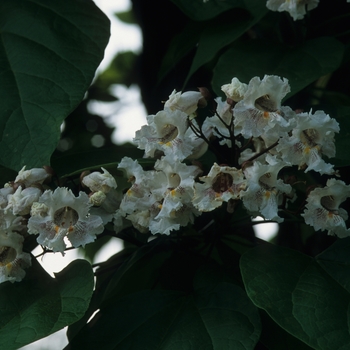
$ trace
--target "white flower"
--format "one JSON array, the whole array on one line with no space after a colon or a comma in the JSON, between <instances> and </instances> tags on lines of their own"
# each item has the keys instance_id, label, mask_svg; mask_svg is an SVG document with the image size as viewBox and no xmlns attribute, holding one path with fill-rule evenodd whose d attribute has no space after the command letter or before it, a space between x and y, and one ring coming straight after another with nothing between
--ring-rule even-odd
<instances>
[{"instance_id":1,"label":"white flower","mask_svg":"<svg viewBox=\"0 0 350 350\"><path fill-rule=\"evenodd\" d=\"M7 196L14 193L14 190L12 186L6 186L5 184L5 187L0 189L0 208L3 208L7 206L8 202L7 198L9 197Z\"/></svg>"},{"instance_id":2,"label":"white flower","mask_svg":"<svg viewBox=\"0 0 350 350\"><path fill-rule=\"evenodd\" d=\"M289 12L289 13L295 21L303 18L306 13L306 5L308 11L312 10L318 6L319 0L268 0L266 5L269 10L282 12L285 11Z\"/></svg>"},{"instance_id":3,"label":"white flower","mask_svg":"<svg viewBox=\"0 0 350 350\"><path fill-rule=\"evenodd\" d=\"M30 213L31 208L32 204L38 200L42 192L39 188L33 187L29 187L22 190L22 186L19 186L14 194L8 195L8 204L5 209L6 210L12 209L12 212L16 215L26 215Z\"/></svg>"},{"instance_id":4,"label":"white flower","mask_svg":"<svg viewBox=\"0 0 350 350\"><path fill-rule=\"evenodd\" d=\"M179 110L189 115L193 114L198 108L198 104L200 100L205 101L204 97L200 92L192 91L188 91L184 93L173 91L169 98L165 103L164 109L168 108L173 111Z\"/></svg>"},{"instance_id":5,"label":"white flower","mask_svg":"<svg viewBox=\"0 0 350 350\"><path fill-rule=\"evenodd\" d=\"M107 170L102 167L101 168L103 171L103 175L99 172L94 172L86 176L82 179L83 184L88 187L91 191L95 192L102 191L103 193L107 193L112 189L113 189L117 188L117 184L114 178Z\"/></svg>"},{"instance_id":6,"label":"white flower","mask_svg":"<svg viewBox=\"0 0 350 350\"><path fill-rule=\"evenodd\" d=\"M232 167L224 166L219 166L218 164L214 163L208 175L199 178L203 183L195 183L195 192L192 203L200 211L206 212L211 211L222 205L223 202L227 202L231 199L238 199L242 190L246 188L246 181L244 178L242 171Z\"/></svg>"},{"instance_id":7,"label":"white flower","mask_svg":"<svg viewBox=\"0 0 350 350\"><path fill-rule=\"evenodd\" d=\"M47 209L42 205L40 210L32 211L32 215L28 222L28 232L31 234L39 234L37 240L39 244L43 245L56 252L57 251L63 252L67 248L63 238L67 237L74 247L84 246L88 243L93 242L98 234L102 232L104 228L101 217L93 215L89 215L89 209L91 205L88 197L85 193L80 192L77 198L71 191L66 188L58 188L53 192L50 190L44 192L39 199L39 203L46 205ZM37 204L35 208L40 208Z\"/></svg>"},{"instance_id":8,"label":"white flower","mask_svg":"<svg viewBox=\"0 0 350 350\"><path fill-rule=\"evenodd\" d=\"M153 205L154 201L161 200L162 196L162 188L166 181L166 177L164 173L155 171L144 171L143 169L137 160L133 160L128 157L124 157L119 164L118 168L124 169L128 178L132 185L125 194L120 205L120 209L127 214L131 214L136 211L147 210Z\"/></svg>"},{"instance_id":9,"label":"white flower","mask_svg":"<svg viewBox=\"0 0 350 350\"><path fill-rule=\"evenodd\" d=\"M18 232L22 231L25 227L22 223L22 217L17 216L10 210L0 209L0 232L7 233L15 231Z\"/></svg>"},{"instance_id":10,"label":"white flower","mask_svg":"<svg viewBox=\"0 0 350 350\"><path fill-rule=\"evenodd\" d=\"M232 122L233 122L232 106L225 101L220 98L216 98L215 100L217 103L217 111L218 115L211 116L206 118L203 124L203 129L207 129L211 128L214 135L220 139L219 143L222 145L227 144L230 148L232 145L230 134L230 130L233 126ZM219 119L218 114L220 117Z\"/></svg>"},{"instance_id":11,"label":"white flower","mask_svg":"<svg viewBox=\"0 0 350 350\"><path fill-rule=\"evenodd\" d=\"M316 231L319 230L327 230L329 235L336 235L341 238L350 236L350 230L346 228L345 222L348 218L347 212L338 206L350 196L350 186L345 184L343 181L332 178L327 181L326 187L322 188L317 188L310 192L307 199L306 209L302 215L304 218L306 223L314 227Z\"/></svg>"},{"instance_id":12,"label":"white flower","mask_svg":"<svg viewBox=\"0 0 350 350\"><path fill-rule=\"evenodd\" d=\"M252 78L249 83L248 88L244 95L244 99L238 102L233 109L234 121L234 128L235 135L242 134L243 137L247 138L260 136L264 133L265 137L278 139L281 133L285 131L290 127L290 123L283 117L285 108L289 115L290 107L281 107L281 101L286 94L291 90L287 79L283 78L283 80L277 76L269 76L265 75L261 81L259 77Z\"/></svg>"},{"instance_id":13,"label":"white flower","mask_svg":"<svg viewBox=\"0 0 350 350\"><path fill-rule=\"evenodd\" d=\"M230 84L226 84L222 86L221 85L221 89L225 94L226 96L236 102L237 102L243 99L246 92L248 88L248 85L244 83L241 83L238 79L234 77L231 82Z\"/></svg>"},{"instance_id":14,"label":"white flower","mask_svg":"<svg viewBox=\"0 0 350 350\"><path fill-rule=\"evenodd\" d=\"M334 157L335 153L334 134L340 130L337 122L322 111L316 111L315 114L309 113L301 113L296 116L296 124L290 136L284 135L280 140L277 149L281 154L283 160L293 165L298 165L300 169L305 168L305 172L312 170L316 171L322 174L333 174L333 165L327 163L320 157L323 155L330 157Z\"/></svg>"},{"instance_id":15,"label":"white flower","mask_svg":"<svg viewBox=\"0 0 350 350\"><path fill-rule=\"evenodd\" d=\"M192 153L193 147L188 142L188 137L186 137L186 132L189 126L187 118L187 114L178 110L173 111L167 110L163 110L154 115L147 116L148 125L142 126L141 130L137 131L134 141L140 149L145 149L145 157L154 157L156 149L157 150L163 151L165 155L171 155L174 160L183 160Z\"/></svg>"},{"instance_id":16,"label":"white flower","mask_svg":"<svg viewBox=\"0 0 350 350\"><path fill-rule=\"evenodd\" d=\"M90 208L90 213L97 216L101 217L104 225L105 225L113 219L114 214L119 207L121 203L122 199L122 195L121 191L115 189L111 189L107 194L103 193L102 191L96 192L90 196L90 202L97 207Z\"/></svg>"},{"instance_id":17,"label":"white flower","mask_svg":"<svg viewBox=\"0 0 350 350\"><path fill-rule=\"evenodd\" d=\"M26 166L24 166L19 172L15 180L15 182L19 182L24 183L25 186L28 187L32 185L37 183L42 184L50 175L42 168L34 168L29 170L25 170Z\"/></svg>"},{"instance_id":18,"label":"white flower","mask_svg":"<svg viewBox=\"0 0 350 350\"><path fill-rule=\"evenodd\" d=\"M166 233L154 228L156 226L153 221L162 221L163 223L171 219L171 223L179 226L186 226L189 221L193 222L193 214L198 215L197 209L196 211L191 202L194 192L193 188L194 184L194 178L202 171L196 166L188 166L184 163L176 162L173 163L169 157L162 157L162 159L157 161L154 168L159 171L163 172L166 176L166 180L163 184L161 191L162 191L161 209L150 225L150 229L152 233ZM170 232L170 228L167 232Z\"/></svg>"},{"instance_id":19,"label":"white flower","mask_svg":"<svg viewBox=\"0 0 350 350\"><path fill-rule=\"evenodd\" d=\"M24 268L31 266L31 255L22 251L24 237L14 232L8 232L6 235L4 232L0 232L0 283L7 281L13 282L17 281L18 282L24 278L25 274Z\"/></svg>"},{"instance_id":20,"label":"white flower","mask_svg":"<svg viewBox=\"0 0 350 350\"><path fill-rule=\"evenodd\" d=\"M267 164L263 164L258 161L254 162L253 166L247 167L244 171L247 181L247 189L240 194L244 205L254 216L262 216L268 220L273 220L281 223L284 220L278 216L278 205L281 203L284 193L292 197L292 187L288 184L283 183L282 179L278 179L278 172L288 164L268 154L266 157Z\"/></svg>"}]
</instances>

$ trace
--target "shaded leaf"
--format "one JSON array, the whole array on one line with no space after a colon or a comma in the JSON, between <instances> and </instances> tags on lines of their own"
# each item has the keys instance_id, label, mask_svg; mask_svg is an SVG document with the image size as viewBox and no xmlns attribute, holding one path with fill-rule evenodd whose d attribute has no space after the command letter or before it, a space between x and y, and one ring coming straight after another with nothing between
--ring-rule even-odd
<instances>
[{"instance_id":1,"label":"shaded leaf","mask_svg":"<svg viewBox=\"0 0 350 350\"><path fill-rule=\"evenodd\" d=\"M291 91L286 97L290 97L313 82L320 77L337 69L342 60L343 52L343 45L335 39L330 37L320 37L306 42L300 46L292 48L286 45L276 43L262 40L253 40L242 42L238 42L221 56L214 70L213 81L213 88L217 95L222 95L221 86L229 83L233 77L237 77L241 82L247 83L255 76L262 78L265 74L270 75L276 75L287 78L291 87Z\"/></svg>"},{"instance_id":2,"label":"shaded leaf","mask_svg":"<svg viewBox=\"0 0 350 350\"><path fill-rule=\"evenodd\" d=\"M194 20L201 21L213 18L214 17L227 10L234 8L241 8L249 10L254 16L259 14L262 9L262 5L254 0L228 0L224 1L220 0L210 0L206 3L202 0L195 0L191 1L181 0L172 0L187 16Z\"/></svg>"},{"instance_id":3,"label":"shaded leaf","mask_svg":"<svg viewBox=\"0 0 350 350\"><path fill-rule=\"evenodd\" d=\"M232 349L243 350L254 349L259 337L260 329L260 323L257 311L251 303L243 290L222 275L217 273L216 269L212 270L205 268L197 274L194 283L194 292L189 294L178 291L162 290L144 290L117 300L107 308L102 309L94 318L71 342L66 349L93 349L97 347L101 349L138 349L151 350L155 349L170 350L187 349L228 350Z\"/></svg>"},{"instance_id":4,"label":"shaded leaf","mask_svg":"<svg viewBox=\"0 0 350 350\"><path fill-rule=\"evenodd\" d=\"M56 274L56 278L51 278L42 268L34 257L32 260L33 266L27 270L27 275L25 279L19 283L12 284L8 282L0 284L0 348L9 350L18 348L50 334L69 325L78 320L83 316L89 304L93 289L93 275L91 266L86 260L76 260L69 265L63 270Z\"/></svg>"},{"instance_id":5,"label":"shaded leaf","mask_svg":"<svg viewBox=\"0 0 350 350\"><path fill-rule=\"evenodd\" d=\"M350 278L350 264L342 267L343 262L334 261L330 264L318 260L322 258L322 253L317 260L292 250L268 244L264 244L250 250L242 256L240 264L243 279L248 295L255 305L265 310L276 323L293 335L315 349L348 349L350 345L349 323L348 308L350 300L349 292L344 289L343 285L349 283L345 280ZM341 279L333 274L337 265L342 270ZM345 258L345 251L350 256L347 244L343 256ZM328 268L326 273L324 268L326 264Z\"/></svg>"},{"instance_id":6,"label":"shaded leaf","mask_svg":"<svg viewBox=\"0 0 350 350\"><path fill-rule=\"evenodd\" d=\"M198 47L189 72L186 81L203 65L213 59L221 49L233 42L237 39L263 17L267 11L266 4L262 2L255 6L261 9L258 15L254 17L250 16L248 12L240 9L236 9L231 11L225 12L224 16L220 16L207 24L200 36Z\"/></svg>"},{"instance_id":7,"label":"shaded leaf","mask_svg":"<svg viewBox=\"0 0 350 350\"><path fill-rule=\"evenodd\" d=\"M97 8L93 1L75 0L65 0L48 3L44 0L2 0L0 6L0 74L2 79L0 87L1 100L0 105L0 163L11 169L19 170L24 164L29 167L39 167L49 164L49 159L57 144L60 133L60 126L65 117L75 108L82 99L94 76L95 70L102 59L109 36L109 22L105 15Z\"/></svg>"}]
</instances>

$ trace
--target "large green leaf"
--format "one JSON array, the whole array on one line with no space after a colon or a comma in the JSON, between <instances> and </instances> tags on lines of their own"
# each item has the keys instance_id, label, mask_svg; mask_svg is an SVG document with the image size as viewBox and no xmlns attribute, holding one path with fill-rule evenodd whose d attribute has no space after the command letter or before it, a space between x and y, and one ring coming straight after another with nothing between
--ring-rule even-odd
<instances>
[{"instance_id":1,"label":"large green leaf","mask_svg":"<svg viewBox=\"0 0 350 350\"><path fill-rule=\"evenodd\" d=\"M248 12L238 9L227 12L223 15L216 18L208 23L200 36L198 47L189 72L186 81L203 65L213 59L221 49L233 42L263 17L267 11L266 5L264 2L260 2L255 6L260 8L260 10L255 17L250 16Z\"/></svg>"},{"instance_id":2,"label":"large green leaf","mask_svg":"<svg viewBox=\"0 0 350 350\"><path fill-rule=\"evenodd\" d=\"M66 349L135 349L151 350L156 349L169 350L190 349L213 350L243 350L254 349L260 335L260 320L256 309L251 303L242 289L223 276L215 269L206 268L196 274L193 293L188 294L180 291L160 290L145 290L131 294L115 301L115 303L107 308L102 308L72 341Z\"/></svg>"},{"instance_id":3,"label":"large green leaf","mask_svg":"<svg viewBox=\"0 0 350 350\"><path fill-rule=\"evenodd\" d=\"M263 309L283 328L296 337L315 349L349 349L350 345L349 323L350 249L349 239L340 241L315 259L292 250L267 244L253 248L242 256L240 265L244 283L248 294L255 305Z\"/></svg>"},{"instance_id":4,"label":"large green leaf","mask_svg":"<svg viewBox=\"0 0 350 350\"><path fill-rule=\"evenodd\" d=\"M254 40L238 42L221 56L214 70L213 83L213 88L217 95L223 95L221 85L230 83L232 78L236 77L242 82L247 83L255 76L262 78L265 74L272 75L276 75L287 78L291 86L291 92L286 97L290 97L316 80L320 77L337 69L342 61L343 53L343 45L335 39L330 37L320 37L306 42L298 47L290 48L289 46L264 40Z\"/></svg>"},{"instance_id":5,"label":"large green leaf","mask_svg":"<svg viewBox=\"0 0 350 350\"><path fill-rule=\"evenodd\" d=\"M24 164L30 167L39 167L49 164L50 157L57 144L60 132L60 126L65 117L75 108L82 99L94 76L94 72L102 59L109 36L109 21L91 0L62 0L58 1L34 0L1 0L0 5L0 73L1 78L0 91L1 98L0 103L0 164L18 171Z\"/></svg>"},{"instance_id":6,"label":"large green leaf","mask_svg":"<svg viewBox=\"0 0 350 350\"><path fill-rule=\"evenodd\" d=\"M0 285L0 348L9 350L18 348L50 334L80 319L84 314L89 304L93 289L94 282L91 266L86 260L76 260L59 273L55 274L56 278L51 278L41 267L37 261L33 258L33 266L28 269L26 278L21 282L12 284L7 282Z\"/></svg>"}]
</instances>

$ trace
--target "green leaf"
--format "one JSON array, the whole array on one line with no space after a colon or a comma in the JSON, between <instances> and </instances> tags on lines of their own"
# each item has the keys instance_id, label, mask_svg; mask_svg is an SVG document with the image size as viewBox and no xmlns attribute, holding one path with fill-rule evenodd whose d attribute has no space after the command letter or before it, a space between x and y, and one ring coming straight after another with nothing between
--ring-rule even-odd
<instances>
[{"instance_id":1,"label":"green leaf","mask_svg":"<svg viewBox=\"0 0 350 350\"><path fill-rule=\"evenodd\" d=\"M343 45L335 39L330 37L319 37L321 38L312 39L297 47L291 48L285 45L258 39L236 43L221 56L214 70L213 81L213 88L217 95L222 95L221 86L229 83L233 77L237 77L241 82L247 83L255 76L262 78L265 74L270 75L276 75L287 78L291 87L291 92L287 96L287 99L316 80L320 77L337 69L342 61L343 53Z\"/></svg>"},{"instance_id":2,"label":"green leaf","mask_svg":"<svg viewBox=\"0 0 350 350\"><path fill-rule=\"evenodd\" d=\"M110 279L104 294L104 305L110 304L116 298L141 290L154 288L154 287L157 282L160 270L165 260L171 256L174 245L170 241L158 239L137 249L133 255L126 261L123 264Z\"/></svg>"},{"instance_id":3,"label":"green leaf","mask_svg":"<svg viewBox=\"0 0 350 350\"><path fill-rule=\"evenodd\" d=\"M255 5L261 9L258 15L254 17L250 16L247 12L240 9L236 9L228 12L212 21L207 24L200 37L197 50L195 55L189 72L186 81L202 66L213 59L221 49L233 42L237 39L263 17L267 11L266 5L263 1Z\"/></svg>"},{"instance_id":4,"label":"green leaf","mask_svg":"<svg viewBox=\"0 0 350 350\"><path fill-rule=\"evenodd\" d=\"M172 39L162 61L159 71L158 76L158 81L161 81L174 67L177 64L188 54L193 50L194 50L198 42L201 33L205 24L200 22L189 21L183 30L177 35Z\"/></svg>"},{"instance_id":5,"label":"green leaf","mask_svg":"<svg viewBox=\"0 0 350 350\"><path fill-rule=\"evenodd\" d=\"M80 319L84 314L89 304L93 289L94 282L91 266L86 260L76 260L69 265L62 271L56 274L56 278L51 278L42 268L34 257L32 260L33 266L28 269L26 278L21 282L12 284L7 282L0 285L0 348L9 350L18 348L50 334Z\"/></svg>"},{"instance_id":6,"label":"green leaf","mask_svg":"<svg viewBox=\"0 0 350 350\"><path fill-rule=\"evenodd\" d=\"M2 0L0 4L0 72L1 78L0 93L1 97L0 106L0 163L9 168L18 170L25 164L28 168L48 165L50 157L57 144L60 133L60 126L65 117L75 108L82 99L94 76L95 70L102 59L109 36L109 21L91 0L65 0L50 2L43 0Z\"/></svg>"},{"instance_id":7,"label":"green leaf","mask_svg":"<svg viewBox=\"0 0 350 350\"><path fill-rule=\"evenodd\" d=\"M155 349L170 350L186 349L217 350L243 350L254 349L260 335L260 323L257 311L241 288L234 284L215 269L205 268L196 275L194 283L194 293L188 294L179 291L161 290L144 290L116 300L114 304L101 310L94 318L71 342L67 349L91 349L98 348L102 350L107 349L135 349L151 350Z\"/></svg>"},{"instance_id":8,"label":"green leaf","mask_svg":"<svg viewBox=\"0 0 350 350\"><path fill-rule=\"evenodd\" d=\"M261 2L257 2L254 0L210 0L206 3L202 0L194 0L190 1L184 0L172 0L187 16L194 20L199 21L207 20L215 17L221 13L230 9L235 8L242 8L250 11L254 16L259 14L261 10Z\"/></svg>"},{"instance_id":9,"label":"green leaf","mask_svg":"<svg viewBox=\"0 0 350 350\"><path fill-rule=\"evenodd\" d=\"M255 305L265 310L276 323L293 335L315 349L348 349L350 345L349 322L349 308L350 297L349 292L343 286L349 286L350 273L349 244L348 241L343 248L336 247L342 251L340 259L332 260L338 256L339 250L331 250L315 259L292 250L268 244L262 245L252 249L242 256L240 264L243 279L248 295ZM324 262L323 257L331 260Z\"/></svg>"},{"instance_id":10,"label":"green leaf","mask_svg":"<svg viewBox=\"0 0 350 350\"><path fill-rule=\"evenodd\" d=\"M340 129L340 133L335 135L336 157L331 159L329 161L337 166L345 166L350 165L350 156L349 152L350 146L350 107L346 106L331 106L334 111L330 116L335 118L339 123Z\"/></svg>"}]
</instances>

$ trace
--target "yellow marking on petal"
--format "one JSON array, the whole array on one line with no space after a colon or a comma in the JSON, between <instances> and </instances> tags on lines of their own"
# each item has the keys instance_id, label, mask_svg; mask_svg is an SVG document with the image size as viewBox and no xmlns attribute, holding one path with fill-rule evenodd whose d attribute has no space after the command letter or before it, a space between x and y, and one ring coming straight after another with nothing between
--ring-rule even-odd
<instances>
[{"instance_id":1,"label":"yellow marking on petal","mask_svg":"<svg viewBox=\"0 0 350 350\"><path fill-rule=\"evenodd\" d=\"M71 225L68 229L69 233L70 232L74 231L74 227L72 226Z\"/></svg>"},{"instance_id":2,"label":"yellow marking on petal","mask_svg":"<svg viewBox=\"0 0 350 350\"><path fill-rule=\"evenodd\" d=\"M329 211L327 214L327 215L329 218L333 218L334 214L333 213Z\"/></svg>"},{"instance_id":3,"label":"yellow marking on petal","mask_svg":"<svg viewBox=\"0 0 350 350\"><path fill-rule=\"evenodd\" d=\"M269 112L265 112L267 111L263 112L263 117L265 118L269 118Z\"/></svg>"},{"instance_id":4,"label":"yellow marking on petal","mask_svg":"<svg viewBox=\"0 0 350 350\"><path fill-rule=\"evenodd\" d=\"M172 145L172 143L170 142L168 142L165 144L167 147L171 147Z\"/></svg>"},{"instance_id":5,"label":"yellow marking on petal","mask_svg":"<svg viewBox=\"0 0 350 350\"><path fill-rule=\"evenodd\" d=\"M127 191L127 195L130 196L132 195L132 190L130 189L128 190Z\"/></svg>"},{"instance_id":6,"label":"yellow marking on petal","mask_svg":"<svg viewBox=\"0 0 350 350\"><path fill-rule=\"evenodd\" d=\"M170 194L173 196L177 195L176 194L176 190L174 189L170 191Z\"/></svg>"},{"instance_id":7,"label":"yellow marking on petal","mask_svg":"<svg viewBox=\"0 0 350 350\"><path fill-rule=\"evenodd\" d=\"M54 229L56 233L57 234L60 228L60 227L56 225L54 228Z\"/></svg>"},{"instance_id":8,"label":"yellow marking on petal","mask_svg":"<svg viewBox=\"0 0 350 350\"><path fill-rule=\"evenodd\" d=\"M13 262L8 262L10 263L6 264L6 268L8 269L12 269L13 264L11 263Z\"/></svg>"},{"instance_id":9,"label":"yellow marking on petal","mask_svg":"<svg viewBox=\"0 0 350 350\"><path fill-rule=\"evenodd\" d=\"M304 150L305 155L306 154L309 154L310 152L310 147L306 147Z\"/></svg>"},{"instance_id":10,"label":"yellow marking on petal","mask_svg":"<svg viewBox=\"0 0 350 350\"><path fill-rule=\"evenodd\" d=\"M158 207L160 209L162 209L162 204L159 204Z\"/></svg>"},{"instance_id":11,"label":"yellow marking on petal","mask_svg":"<svg viewBox=\"0 0 350 350\"><path fill-rule=\"evenodd\" d=\"M264 194L267 199L270 198L271 194L271 192L270 191L266 191L265 194Z\"/></svg>"}]
</instances>

